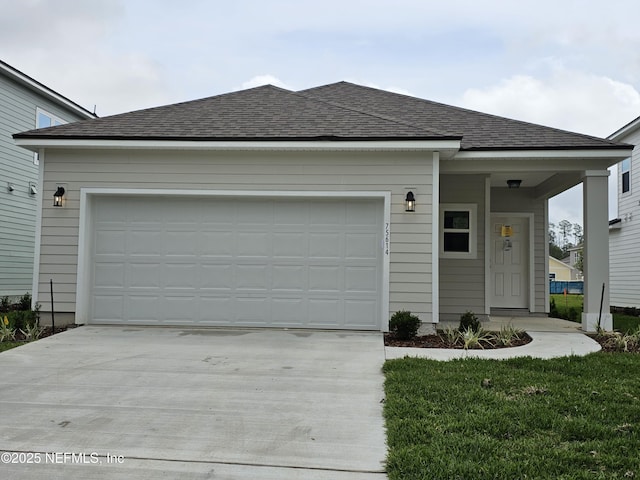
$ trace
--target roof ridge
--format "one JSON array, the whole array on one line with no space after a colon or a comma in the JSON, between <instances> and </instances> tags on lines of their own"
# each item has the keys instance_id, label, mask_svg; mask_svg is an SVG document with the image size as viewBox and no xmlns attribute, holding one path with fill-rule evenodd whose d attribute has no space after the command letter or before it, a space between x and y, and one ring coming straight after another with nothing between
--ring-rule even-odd
<instances>
[{"instance_id":1,"label":"roof ridge","mask_svg":"<svg viewBox=\"0 0 640 480\"><path fill-rule=\"evenodd\" d=\"M422 132L427 132L449 137L462 138L462 135L449 133L438 129L431 128L427 130L411 122L402 120L395 117L384 115L378 113L365 110L342 104L343 103L329 101L325 99L315 97L315 96L302 94L302 92L314 89L306 89L308 90L296 91L292 92L292 93L306 98L350 111L395 123L401 125L408 126ZM341 83L360 86L356 84L351 84L348 82L342 81L336 83Z\"/></svg>"}]
</instances>

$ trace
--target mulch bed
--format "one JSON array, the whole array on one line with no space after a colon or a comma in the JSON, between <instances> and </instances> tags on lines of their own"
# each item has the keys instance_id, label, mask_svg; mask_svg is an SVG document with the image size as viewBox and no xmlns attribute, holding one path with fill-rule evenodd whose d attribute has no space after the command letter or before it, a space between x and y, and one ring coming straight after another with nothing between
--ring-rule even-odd
<instances>
[{"instance_id":1,"label":"mulch bed","mask_svg":"<svg viewBox=\"0 0 640 480\"><path fill-rule=\"evenodd\" d=\"M432 335L418 336L410 340L402 340L398 339L391 333L384 334L384 342L385 346L400 347L425 348L436 348L459 349L463 349L462 345L452 346L444 342L442 338L438 335ZM490 349L507 348L521 346L530 343L532 339L528 334L524 333L521 339L515 341L508 347L500 345L483 344L485 350ZM620 352L611 343L607 341L606 337L591 334L590 337L601 345L603 352ZM640 344L630 345L627 351L630 353L640 353ZM480 349L480 347L474 347L471 349Z\"/></svg>"},{"instance_id":2,"label":"mulch bed","mask_svg":"<svg viewBox=\"0 0 640 480\"><path fill-rule=\"evenodd\" d=\"M68 324L70 325L56 326L55 329L55 334L63 332L69 329L75 328L78 326L74 324ZM43 327L43 332L39 338L42 338L50 336L54 334L53 330L52 330L51 326ZM15 341L24 341L26 340L23 334L18 330L15 337Z\"/></svg>"},{"instance_id":3,"label":"mulch bed","mask_svg":"<svg viewBox=\"0 0 640 480\"><path fill-rule=\"evenodd\" d=\"M458 345L452 346L448 344L438 335L433 335L417 336L410 340L403 340L397 339L392 333L386 333L384 337L385 346L423 348L436 348L459 349L463 349L463 345ZM522 338L513 341L511 345L507 347L502 345L494 345L483 343L484 349L488 349L507 348L525 345L532 341L531 337L527 334L523 332ZM473 347L470 349L481 349L481 347Z\"/></svg>"}]
</instances>

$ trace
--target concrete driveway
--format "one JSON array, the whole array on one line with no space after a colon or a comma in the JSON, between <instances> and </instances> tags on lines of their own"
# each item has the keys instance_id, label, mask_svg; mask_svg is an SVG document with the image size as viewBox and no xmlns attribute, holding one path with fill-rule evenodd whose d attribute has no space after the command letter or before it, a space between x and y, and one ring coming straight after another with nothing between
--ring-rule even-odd
<instances>
[{"instance_id":1,"label":"concrete driveway","mask_svg":"<svg viewBox=\"0 0 640 480\"><path fill-rule=\"evenodd\" d=\"M380 333L327 332L307 331L113 327L84 326L0 354L0 452L15 452L2 455L2 478L18 479L164 478L357 480L383 479L386 450L382 413L384 345Z\"/></svg>"}]
</instances>

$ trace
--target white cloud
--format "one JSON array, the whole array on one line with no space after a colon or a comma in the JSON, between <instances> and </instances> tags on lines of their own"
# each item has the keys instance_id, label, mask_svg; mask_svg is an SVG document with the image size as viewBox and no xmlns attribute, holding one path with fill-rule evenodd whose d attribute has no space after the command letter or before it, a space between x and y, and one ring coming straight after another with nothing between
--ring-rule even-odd
<instances>
[{"instance_id":1,"label":"white cloud","mask_svg":"<svg viewBox=\"0 0 640 480\"><path fill-rule=\"evenodd\" d=\"M237 89L248 89L260 86L267 85L271 85L279 87L284 89L291 90L295 90L289 86L278 78L272 75L268 74L258 75L253 77L249 80L242 83L241 87Z\"/></svg>"},{"instance_id":2,"label":"white cloud","mask_svg":"<svg viewBox=\"0 0 640 480\"><path fill-rule=\"evenodd\" d=\"M577 132L603 137L607 136L640 114L640 94L633 86L606 77L569 69L556 65L551 68L551 75L546 78L537 78L530 75L517 74L502 80L496 85L484 88L473 88L465 91L459 103L465 107L499 115Z\"/></svg>"}]
</instances>

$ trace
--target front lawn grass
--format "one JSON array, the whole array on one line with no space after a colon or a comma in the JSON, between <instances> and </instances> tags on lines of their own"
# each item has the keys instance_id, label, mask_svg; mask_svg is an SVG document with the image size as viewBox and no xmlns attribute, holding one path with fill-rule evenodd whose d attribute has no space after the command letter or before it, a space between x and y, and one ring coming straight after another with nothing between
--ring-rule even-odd
<instances>
[{"instance_id":1,"label":"front lawn grass","mask_svg":"<svg viewBox=\"0 0 640 480\"><path fill-rule=\"evenodd\" d=\"M563 479L640 478L640 395L640 355L599 353L583 357L567 357L553 360L515 359L505 361L472 359L446 362L409 358L388 361L384 364L386 400L384 406L389 451L387 469L390 480L437 479Z\"/></svg>"},{"instance_id":2,"label":"front lawn grass","mask_svg":"<svg viewBox=\"0 0 640 480\"><path fill-rule=\"evenodd\" d=\"M583 295L573 294L566 295L560 294L551 294L550 298L554 300L559 313L566 318L568 315L568 311L572 308L577 309L579 319L576 321L581 322L580 317L583 310ZM624 333L628 333L633 331L640 327L640 317L618 313L613 313L613 329Z\"/></svg>"}]
</instances>

